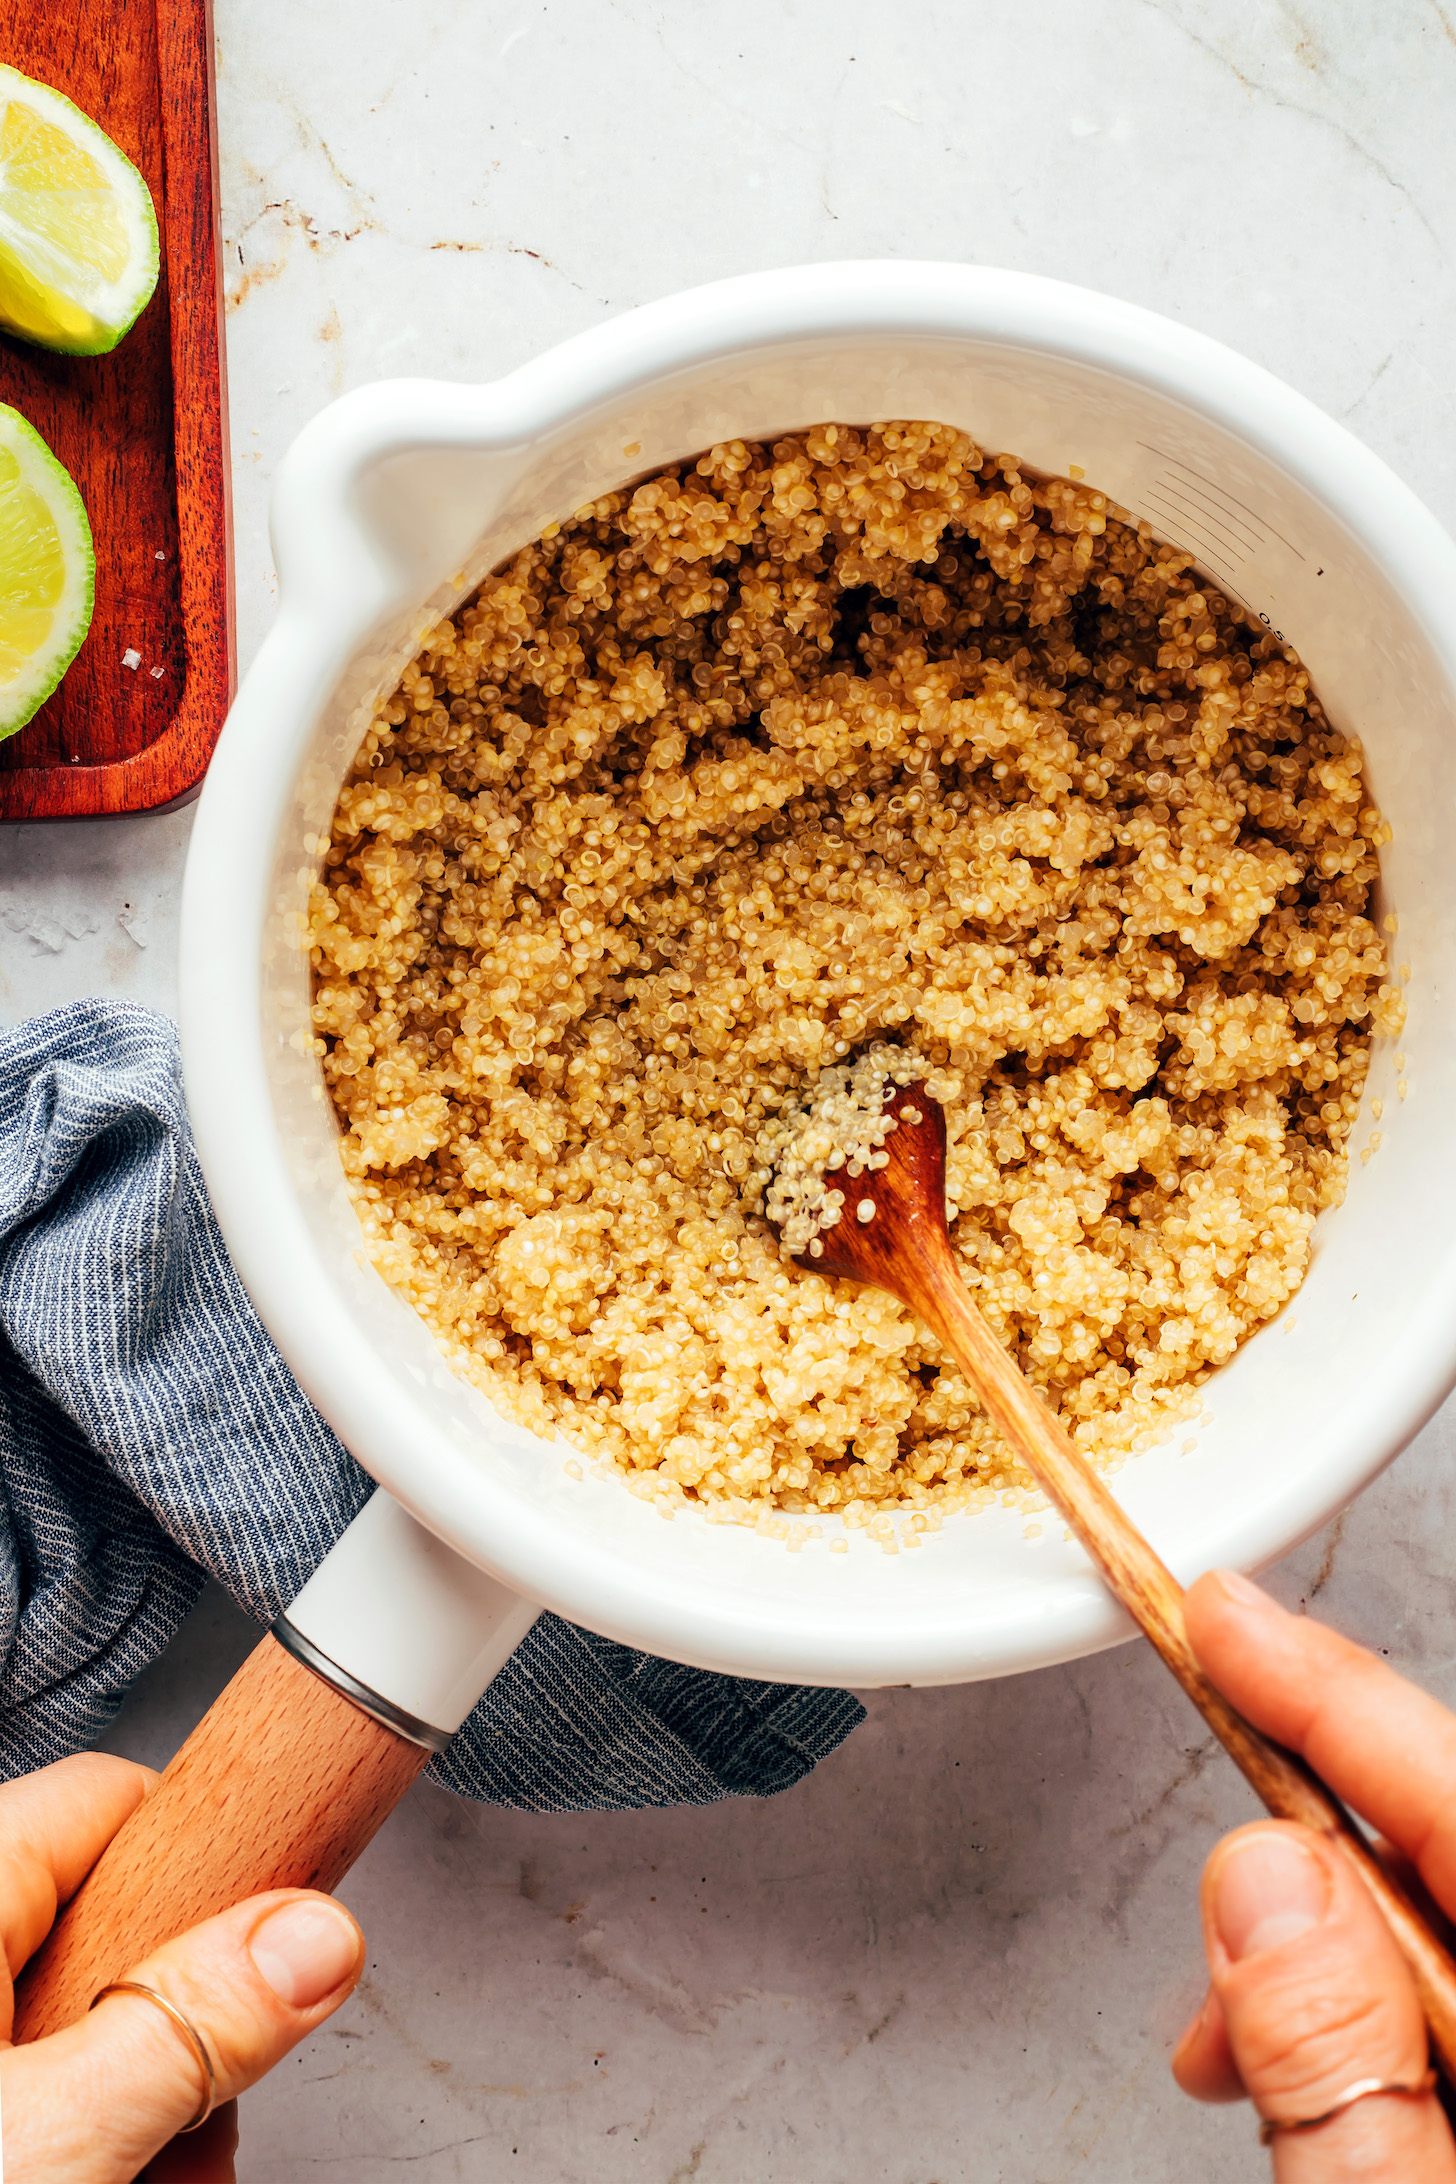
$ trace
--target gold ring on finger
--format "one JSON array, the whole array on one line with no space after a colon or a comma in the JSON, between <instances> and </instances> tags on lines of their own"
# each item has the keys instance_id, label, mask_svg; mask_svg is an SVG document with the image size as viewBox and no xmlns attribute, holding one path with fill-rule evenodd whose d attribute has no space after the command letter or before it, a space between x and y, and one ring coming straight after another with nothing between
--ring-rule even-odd
<instances>
[{"instance_id":1,"label":"gold ring on finger","mask_svg":"<svg viewBox=\"0 0 1456 2184\"><path fill-rule=\"evenodd\" d=\"M1421 2078L1413 2082L1383 2080L1372 2077L1354 2081L1325 2111L1311 2117L1296 2119L1265 2119L1260 2123L1259 2144L1268 2148L1279 2135L1310 2131L1332 2120L1360 2101L1378 2095L1394 2095L1408 2098L1424 2096L1432 2090L1436 2082L1435 2069L1428 2069Z\"/></svg>"},{"instance_id":2,"label":"gold ring on finger","mask_svg":"<svg viewBox=\"0 0 1456 2184\"><path fill-rule=\"evenodd\" d=\"M162 2010L187 2042L201 2068L204 2079L204 2090L201 2104L191 2120L180 2128L178 2136L195 2131L207 2121L215 2106L217 2095L215 2070L206 2043L189 2018L169 1999L152 1987L138 1981L122 1980L111 1984L99 1991L89 2006L92 2011L104 1999L116 1994L134 1994L146 1999Z\"/></svg>"}]
</instances>

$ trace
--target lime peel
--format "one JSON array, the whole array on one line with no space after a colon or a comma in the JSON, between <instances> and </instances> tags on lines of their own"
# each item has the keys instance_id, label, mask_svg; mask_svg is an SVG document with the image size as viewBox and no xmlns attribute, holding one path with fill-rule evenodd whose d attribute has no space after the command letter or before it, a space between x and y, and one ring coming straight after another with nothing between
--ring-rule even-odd
<instances>
[{"instance_id":1,"label":"lime peel","mask_svg":"<svg viewBox=\"0 0 1456 2184\"><path fill-rule=\"evenodd\" d=\"M151 297L159 275L159 243L155 211L145 179L102 129L62 94L0 63L0 325L28 340L69 354L100 355L117 345Z\"/></svg>"},{"instance_id":2,"label":"lime peel","mask_svg":"<svg viewBox=\"0 0 1456 2184\"><path fill-rule=\"evenodd\" d=\"M22 728L57 687L88 632L93 612L95 555L87 512L76 484L33 426L16 410L0 402L0 741Z\"/></svg>"}]
</instances>

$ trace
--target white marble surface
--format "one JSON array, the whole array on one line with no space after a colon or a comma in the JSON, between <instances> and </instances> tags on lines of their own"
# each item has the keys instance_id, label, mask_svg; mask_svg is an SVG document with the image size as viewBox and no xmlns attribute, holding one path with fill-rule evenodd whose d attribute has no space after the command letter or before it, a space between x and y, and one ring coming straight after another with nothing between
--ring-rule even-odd
<instances>
[{"instance_id":1,"label":"white marble surface","mask_svg":"<svg viewBox=\"0 0 1456 2184\"><path fill-rule=\"evenodd\" d=\"M1451 522L1455 516L1456 186L1445 144L1456 83L1456 7L1421 0L915 0L742 0L731 10L663 0L216 0L241 648L246 663L272 611L265 506L270 469L296 428L334 393L386 373L491 376L611 312L715 274L818 258L880 254L976 259L1083 280L1194 323L1266 363L1352 425ZM654 1815L538 1820L414 1793L346 1886L372 1941L369 1983L339 2020L244 2103L246 2184L337 2174L359 2184L511 2178L521 2184L992 2184L1254 2179L1265 2172L1244 2113L1192 2111L1170 2087L1164 2057L1196 1986L1194 1881L1209 1842L1249 1804L1151 1660L1131 1649L1005 1684L873 1697L868 1724L804 1786L778 1801ZM100 990L169 1005L186 814L92 826L0 830L0 1019ZM1362 1501L1276 1580L1455 1699L1449 1409ZM213 1595L134 1697L109 1741L150 1757L170 1751L250 1638L239 1616Z\"/></svg>"}]
</instances>

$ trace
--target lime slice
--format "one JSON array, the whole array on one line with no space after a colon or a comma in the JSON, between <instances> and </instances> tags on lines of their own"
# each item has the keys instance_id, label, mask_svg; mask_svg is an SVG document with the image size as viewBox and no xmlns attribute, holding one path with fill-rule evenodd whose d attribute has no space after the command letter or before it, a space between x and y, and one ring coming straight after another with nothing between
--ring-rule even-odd
<instances>
[{"instance_id":1,"label":"lime slice","mask_svg":"<svg viewBox=\"0 0 1456 2184\"><path fill-rule=\"evenodd\" d=\"M98 354L115 347L152 295L158 276L159 252L155 214L146 182L117 146L65 96L0 63L0 324L31 341L73 354Z\"/></svg>"},{"instance_id":2,"label":"lime slice","mask_svg":"<svg viewBox=\"0 0 1456 2184\"><path fill-rule=\"evenodd\" d=\"M95 558L87 514L76 484L32 426L14 409L0 403L0 741L24 726L56 687L86 636L92 616Z\"/></svg>"}]
</instances>

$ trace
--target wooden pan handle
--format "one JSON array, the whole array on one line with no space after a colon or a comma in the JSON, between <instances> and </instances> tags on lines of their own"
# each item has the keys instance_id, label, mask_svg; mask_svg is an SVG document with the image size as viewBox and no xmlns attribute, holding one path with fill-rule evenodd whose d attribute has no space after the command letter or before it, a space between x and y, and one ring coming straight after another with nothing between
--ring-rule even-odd
<instances>
[{"instance_id":1,"label":"wooden pan handle","mask_svg":"<svg viewBox=\"0 0 1456 2184\"><path fill-rule=\"evenodd\" d=\"M31 2041L83 2017L95 1995L166 1940L255 1893L285 1886L333 1890L427 1763L431 1753L372 1718L291 1657L270 1635L255 1649L168 1766L160 1782L112 1841L18 1982L13 2039Z\"/></svg>"},{"instance_id":2,"label":"wooden pan handle","mask_svg":"<svg viewBox=\"0 0 1456 2184\"><path fill-rule=\"evenodd\" d=\"M1275 1817L1298 1821L1339 1842L1359 1868L1411 1968L1441 2069L1456 2085L1456 1963L1402 1890L1381 1865L1343 1805L1302 1760L1255 1729L1206 1679L1188 1642L1183 1611L1183 1589L1025 1378L967 1293L948 1247L926 1253L918 1267L914 1304L956 1358L1007 1443L1017 1451L1094 1561L1111 1591L1139 1625L1267 1807Z\"/></svg>"}]
</instances>

